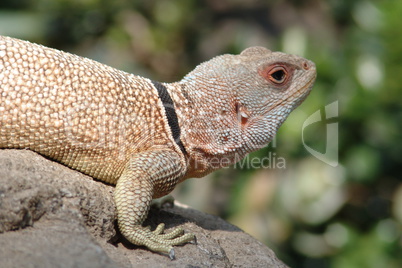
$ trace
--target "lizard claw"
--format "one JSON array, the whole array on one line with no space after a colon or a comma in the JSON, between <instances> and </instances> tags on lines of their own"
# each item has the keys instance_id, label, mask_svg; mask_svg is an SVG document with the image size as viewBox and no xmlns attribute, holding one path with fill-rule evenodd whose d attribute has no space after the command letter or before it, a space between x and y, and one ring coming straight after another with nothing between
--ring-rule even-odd
<instances>
[{"instance_id":1,"label":"lizard claw","mask_svg":"<svg viewBox=\"0 0 402 268\"><path fill-rule=\"evenodd\" d=\"M197 239L195 235L194 238L191 242L190 240L189 243L196 245L197 245Z\"/></svg>"},{"instance_id":2,"label":"lizard claw","mask_svg":"<svg viewBox=\"0 0 402 268\"><path fill-rule=\"evenodd\" d=\"M171 260L175 260L175 253L173 247L169 252L169 257Z\"/></svg>"}]
</instances>

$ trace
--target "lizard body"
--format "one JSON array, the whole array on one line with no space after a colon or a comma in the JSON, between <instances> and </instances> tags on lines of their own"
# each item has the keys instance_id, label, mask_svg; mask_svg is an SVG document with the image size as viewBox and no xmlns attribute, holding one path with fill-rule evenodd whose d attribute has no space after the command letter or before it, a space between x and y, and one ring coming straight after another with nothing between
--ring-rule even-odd
<instances>
[{"instance_id":1,"label":"lizard body","mask_svg":"<svg viewBox=\"0 0 402 268\"><path fill-rule=\"evenodd\" d=\"M178 82L172 83L161 83L123 72L94 61L74 55L9 37L0 37L0 148L12 148L29 149L107 183L117 185L114 193L119 230L133 244L145 246L154 251L168 253L172 259L175 255L172 246L190 241L195 237L191 234L183 234L183 230L179 228L167 234L163 234L164 225L160 225L153 231L141 225L147 216L151 200L169 193L181 181L191 177L201 177L212 171L234 163L248 154L268 144L290 112L308 96L316 76L316 71L313 63L303 58L269 50L261 47L253 47L245 50L239 55L222 55L200 65Z\"/></svg>"}]
</instances>

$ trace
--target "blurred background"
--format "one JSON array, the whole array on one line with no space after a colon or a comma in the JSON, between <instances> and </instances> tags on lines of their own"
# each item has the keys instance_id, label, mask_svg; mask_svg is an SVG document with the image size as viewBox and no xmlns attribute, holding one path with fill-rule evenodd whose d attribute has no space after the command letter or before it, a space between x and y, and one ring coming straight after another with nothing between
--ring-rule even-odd
<instances>
[{"instance_id":1,"label":"blurred background","mask_svg":"<svg viewBox=\"0 0 402 268\"><path fill-rule=\"evenodd\" d=\"M237 54L247 47L257 45L303 56L315 62L318 70L318 77L312 93L300 107L294 111L281 128L276 138L268 147L250 155L246 160L232 167L216 172L203 179L190 179L173 192L177 200L200 210L220 216L243 229L273 249L282 261L293 267L402 267L402 240L401 236L402 214L402 134L402 1L338 0L282 0L264 1L223 0L219 1L159 0L140 1L130 0L0 0L0 34L28 40L90 58L126 71L164 82L176 81L200 63L220 54L229 53Z\"/></svg>"}]
</instances>

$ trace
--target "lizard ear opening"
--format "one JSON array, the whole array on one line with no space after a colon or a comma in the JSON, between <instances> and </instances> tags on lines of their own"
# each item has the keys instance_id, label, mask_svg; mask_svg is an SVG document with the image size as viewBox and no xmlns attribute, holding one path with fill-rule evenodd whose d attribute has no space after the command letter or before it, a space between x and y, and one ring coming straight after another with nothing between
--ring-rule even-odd
<instances>
[{"instance_id":1,"label":"lizard ear opening","mask_svg":"<svg viewBox=\"0 0 402 268\"><path fill-rule=\"evenodd\" d=\"M236 113L238 121L242 127L245 127L247 125L249 118L248 112L246 108L242 105L240 103L236 103L235 106Z\"/></svg>"}]
</instances>

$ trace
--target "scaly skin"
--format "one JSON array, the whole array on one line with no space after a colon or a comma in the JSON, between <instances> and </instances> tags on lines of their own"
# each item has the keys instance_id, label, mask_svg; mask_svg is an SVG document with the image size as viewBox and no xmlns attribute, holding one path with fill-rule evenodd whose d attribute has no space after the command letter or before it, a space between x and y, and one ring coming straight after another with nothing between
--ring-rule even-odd
<instances>
[{"instance_id":1,"label":"scaly skin","mask_svg":"<svg viewBox=\"0 0 402 268\"><path fill-rule=\"evenodd\" d=\"M168 253L174 259L173 246L185 243L195 239L193 234L183 234L183 230L178 228L167 234L163 234L164 224L159 225L154 231L141 225L147 216L151 200L165 195L172 191L177 183L191 177L199 177L240 160L247 154L268 144L290 112L308 96L316 76L314 63L302 58L258 47L246 49L239 55L222 55L202 64L177 83L164 84L123 72L91 60L23 41L6 37L0 37L0 148L14 148L29 149L104 182L116 185L115 196L119 229L130 242L137 245L143 245L156 252Z\"/></svg>"}]
</instances>

